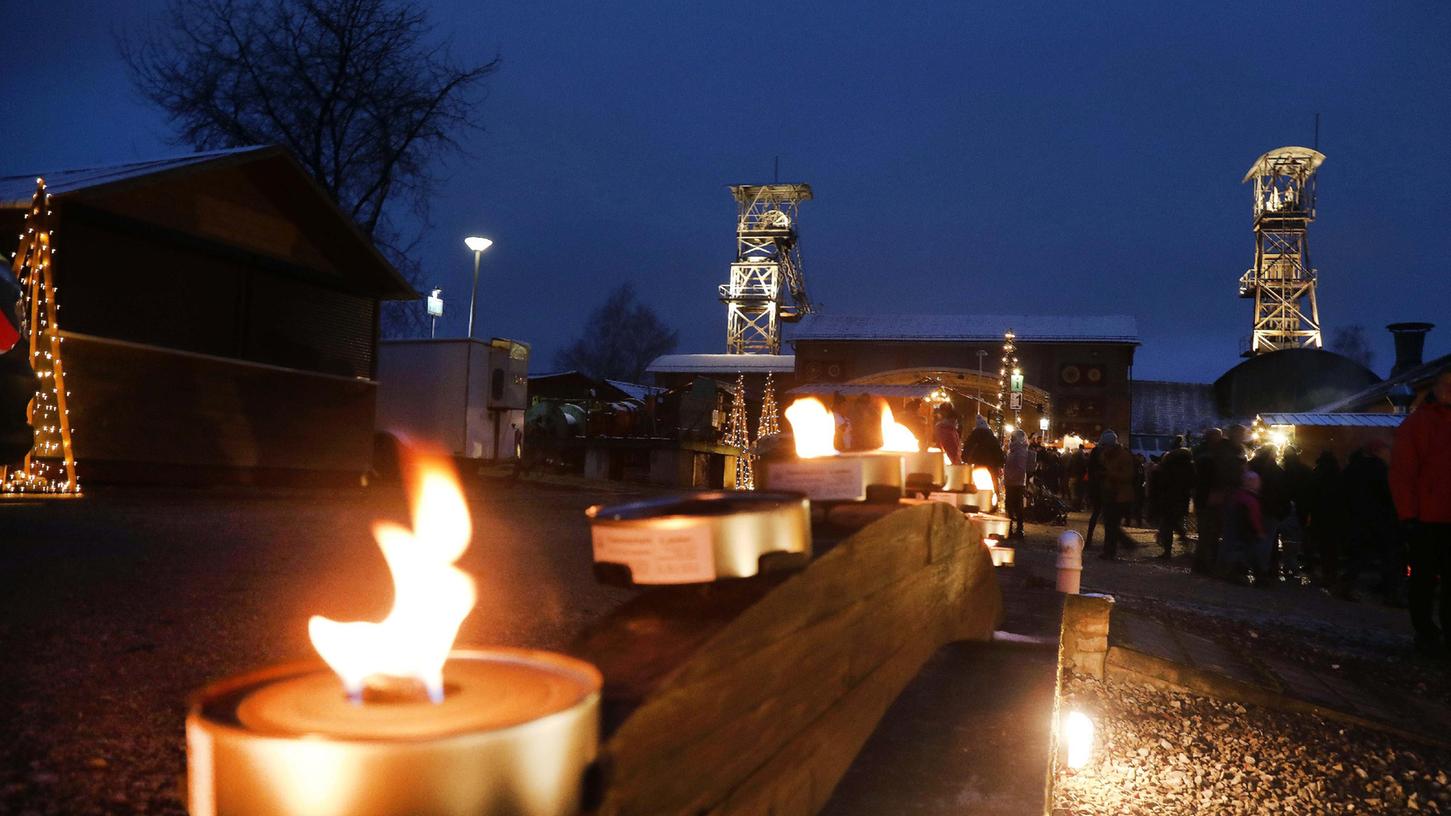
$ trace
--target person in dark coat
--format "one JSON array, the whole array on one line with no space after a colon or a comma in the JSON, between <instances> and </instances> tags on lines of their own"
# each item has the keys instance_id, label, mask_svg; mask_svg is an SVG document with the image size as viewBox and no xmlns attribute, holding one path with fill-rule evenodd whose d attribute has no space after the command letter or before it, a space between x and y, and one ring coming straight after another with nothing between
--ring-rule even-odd
<instances>
[{"instance_id":1,"label":"person in dark coat","mask_svg":"<svg viewBox=\"0 0 1451 816\"><path fill-rule=\"evenodd\" d=\"M1409 538L1409 606L1418 649L1428 655L1446 657L1451 650L1447 638L1451 636L1451 370L1443 370L1435 377L1430 396L1397 428L1391 466L1391 483L1396 510ZM1433 617L1438 579L1440 584L1439 597L1439 630Z\"/></svg>"},{"instance_id":2,"label":"person in dark coat","mask_svg":"<svg viewBox=\"0 0 1451 816\"><path fill-rule=\"evenodd\" d=\"M1284 470L1277 461L1277 451L1274 446L1266 445L1257 450L1247 466L1260 476L1260 490L1261 516L1266 536L1263 550L1267 555L1268 564L1267 577L1274 580L1279 565L1280 529L1290 513L1291 499ZM1292 557L1288 566L1295 567Z\"/></svg>"},{"instance_id":3,"label":"person in dark coat","mask_svg":"<svg viewBox=\"0 0 1451 816\"><path fill-rule=\"evenodd\" d=\"M958 414L950 403L943 403L935 410L936 418L934 429L934 440L939 448L944 452L951 464L958 465L962 463L962 444Z\"/></svg>"},{"instance_id":4,"label":"person in dark coat","mask_svg":"<svg viewBox=\"0 0 1451 816\"><path fill-rule=\"evenodd\" d=\"M1133 527L1140 528L1145 527L1144 519L1146 510L1147 486L1149 467L1143 454L1133 453L1134 470L1133 475L1133 489L1134 493L1130 515Z\"/></svg>"},{"instance_id":5,"label":"person in dark coat","mask_svg":"<svg viewBox=\"0 0 1451 816\"><path fill-rule=\"evenodd\" d=\"M1291 512L1297 523L1299 531L1298 568L1307 569L1313 565L1314 557L1313 545L1308 534L1309 517L1313 503L1314 485L1314 475L1312 469L1301 460L1299 448L1290 446L1285 449L1282 459L1282 465L1285 475L1285 485L1290 497L1292 507Z\"/></svg>"},{"instance_id":6,"label":"person in dark coat","mask_svg":"<svg viewBox=\"0 0 1451 816\"><path fill-rule=\"evenodd\" d=\"M1086 460L1084 481L1086 498L1090 512L1085 539L1085 550L1091 549L1096 526L1103 513L1103 493L1104 473L1103 452L1097 444L1089 453Z\"/></svg>"},{"instance_id":7,"label":"person in dark coat","mask_svg":"<svg viewBox=\"0 0 1451 816\"><path fill-rule=\"evenodd\" d=\"M1348 501L1349 521L1348 534L1344 540L1344 564L1337 586L1338 594L1345 599L1356 600L1355 585L1361 573L1373 563L1379 564L1380 584L1378 588L1385 599L1393 604L1398 603L1404 564L1399 552L1400 546L1395 508L1389 484L1389 447L1384 440L1375 439L1351 454L1343 475L1344 491Z\"/></svg>"},{"instance_id":8,"label":"person in dark coat","mask_svg":"<svg viewBox=\"0 0 1451 816\"><path fill-rule=\"evenodd\" d=\"M1349 519L1342 470L1336 457L1332 451L1325 449L1317 459L1314 471L1308 537L1318 555L1322 579L1331 587L1337 586L1341 555Z\"/></svg>"},{"instance_id":9,"label":"person in dark coat","mask_svg":"<svg viewBox=\"0 0 1451 816\"><path fill-rule=\"evenodd\" d=\"M871 451L879 449L883 443L881 424L882 414L881 407L878 401L866 394L860 394L854 401L850 417L852 449L858 451Z\"/></svg>"},{"instance_id":10,"label":"person in dark coat","mask_svg":"<svg viewBox=\"0 0 1451 816\"><path fill-rule=\"evenodd\" d=\"M1162 550L1161 558L1172 557L1173 538L1176 532L1183 538L1185 517L1195 483L1195 465L1192 451L1186 447L1183 436L1175 436L1170 450L1162 456L1155 474L1156 488L1154 492L1155 502L1159 520L1157 540Z\"/></svg>"},{"instance_id":11,"label":"person in dark coat","mask_svg":"<svg viewBox=\"0 0 1451 816\"><path fill-rule=\"evenodd\" d=\"M1087 454L1081 445L1069 455L1065 468L1065 473L1068 483L1069 497L1072 502L1072 508L1074 512L1081 512L1085 504L1086 494L1086 478Z\"/></svg>"},{"instance_id":12,"label":"person in dark coat","mask_svg":"<svg viewBox=\"0 0 1451 816\"><path fill-rule=\"evenodd\" d=\"M1260 490L1261 484L1259 474L1253 471L1246 471L1241 478L1241 487L1227 493L1223 503L1224 519L1219 557L1219 570L1223 576L1233 581L1241 581L1247 569L1254 574L1260 586L1267 586L1268 561L1264 546L1268 535L1261 512Z\"/></svg>"},{"instance_id":13,"label":"person in dark coat","mask_svg":"<svg viewBox=\"0 0 1451 816\"><path fill-rule=\"evenodd\" d=\"M991 430L985 417L978 415L974 427L964 444L963 459L973 469L980 467L986 468L992 476L995 493L1001 494L1000 485L1000 472L1004 462L1004 453L1001 441Z\"/></svg>"},{"instance_id":14,"label":"person in dark coat","mask_svg":"<svg viewBox=\"0 0 1451 816\"><path fill-rule=\"evenodd\" d=\"M1195 500L1197 517L1199 524L1199 541L1195 552L1194 571L1206 574L1213 573L1219 560L1218 551L1224 518L1224 506L1230 494L1240 489L1246 466L1245 441L1249 433L1243 425L1233 425L1225 435L1213 428L1205 432L1206 442L1200 457L1196 459L1196 471L1198 478Z\"/></svg>"},{"instance_id":15,"label":"person in dark coat","mask_svg":"<svg viewBox=\"0 0 1451 816\"><path fill-rule=\"evenodd\" d=\"M1119 444L1117 434L1111 430L1106 430L1094 450L1099 454L1102 470L1099 486L1099 496L1104 524L1104 546L1100 559L1115 560L1120 543L1126 549L1134 549L1137 545L1123 530L1122 522L1130 510L1134 497L1133 479L1135 467L1132 453Z\"/></svg>"}]
</instances>

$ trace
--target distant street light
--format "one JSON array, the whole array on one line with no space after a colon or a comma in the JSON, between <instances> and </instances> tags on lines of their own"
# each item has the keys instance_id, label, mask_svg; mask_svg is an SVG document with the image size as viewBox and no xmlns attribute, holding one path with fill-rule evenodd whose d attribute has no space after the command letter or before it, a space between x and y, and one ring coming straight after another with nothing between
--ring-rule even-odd
<instances>
[{"instance_id":1,"label":"distant street light","mask_svg":"<svg viewBox=\"0 0 1451 816\"><path fill-rule=\"evenodd\" d=\"M476 236L465 237L465 243L468 249L474 252L474 273L471 293L467 337L472 340L480 261L481 255L493 245L493 241L487 238Z\"/></svg>"}]
</instances>

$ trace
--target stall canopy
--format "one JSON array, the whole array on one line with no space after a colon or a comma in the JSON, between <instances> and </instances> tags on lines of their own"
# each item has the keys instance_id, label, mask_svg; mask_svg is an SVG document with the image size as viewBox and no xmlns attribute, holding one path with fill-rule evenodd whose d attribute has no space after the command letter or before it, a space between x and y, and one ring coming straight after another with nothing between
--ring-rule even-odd
<instances>
[{"instance_id":1,"label":"stall canopy","mask_svg":"<svg viewBox=\"0 0 1451 816\"><path fill-rule=\"evenodd\" d=\"M791 389L786 393L797 396L830 396L839 393L845 396L854 396L864 394L872 396L900 398L927 398L937 387L946 387L948 391L952 388L931 383L908 385L876 384L853 384L824 383L802 385Z\"/></svg>"}]
</instances>

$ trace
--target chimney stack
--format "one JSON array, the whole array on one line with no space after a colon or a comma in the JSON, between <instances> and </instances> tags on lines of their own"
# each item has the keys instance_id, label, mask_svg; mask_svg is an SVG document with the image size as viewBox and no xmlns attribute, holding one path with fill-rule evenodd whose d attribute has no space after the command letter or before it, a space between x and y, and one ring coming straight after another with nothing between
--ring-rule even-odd
<instances>
[{"instance_id":1,"label":"chimney stack","mask_svg":"<svg viewBox=\"0 0 1451 816\"><path fill-rule=\"evenodd\" d=\"M1396 359L1390 374L1391 379L1422 364L1423 349L1426 334L1433 328L1435 324L1424 322L1401 322L1389 324L1386 328L1393 334L1395 345Z\"/></svg>"}]
</instances>

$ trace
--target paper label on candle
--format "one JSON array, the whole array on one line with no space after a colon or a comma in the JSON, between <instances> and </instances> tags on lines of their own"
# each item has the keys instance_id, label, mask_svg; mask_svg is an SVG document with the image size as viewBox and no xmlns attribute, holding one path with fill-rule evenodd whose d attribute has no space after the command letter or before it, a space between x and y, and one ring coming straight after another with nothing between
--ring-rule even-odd
<instances>
[{"instance_id":1,"label":"paper label on candle","mask_svg":"<svg viewBox=\"0 0 1451 816\"><path fill-rule=\"evenodd\" d=\"M677 584L710 582L716 578L713 547L710 528L702 526L674 529L623 527L596 525L592 529L594 561L625 564L630 567L633 582L639 584Z\"/></svg>"},{"instance_id":2,"label":"paper label on candle","mask_svg":"<svg viewBox=\"0 0 1451 816\"><path fill-rule=\"evenodd\" d=\"M834 458L827 457L799 462L771 463L768 467L769 489L804 493L809 499L823 501L856 501L865 498L863 463L860 458Z\"/></svg>"}]
</instances>

